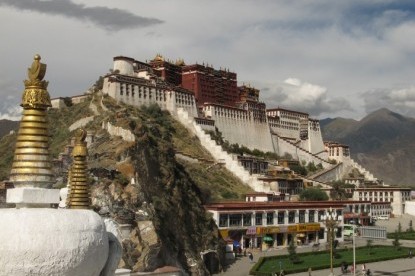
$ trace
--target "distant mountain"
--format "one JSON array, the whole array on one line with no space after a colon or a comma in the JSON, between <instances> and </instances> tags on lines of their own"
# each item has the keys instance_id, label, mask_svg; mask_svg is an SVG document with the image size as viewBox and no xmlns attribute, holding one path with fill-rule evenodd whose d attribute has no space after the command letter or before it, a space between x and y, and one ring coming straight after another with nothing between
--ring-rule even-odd
<instances>
[{"instance_id":1,"label":"distant mountain","mask_svg":"<svg viewBox=\"0 0 415 276\"><path fill-rule=\"evenodd\" d=\"M386 184L394 184L415 186L415 119L402 116L385 108L375 111L359 121L341 118L329 119L325 119L321 121L323 140L328 141L337 141L349 145L351 153L353 159L373 173L376 177L384 180Z\"/></svg>"},{"instance_id":2,"label":"distant mountain","mask_svg":"<svg viewBox=\"0 0 415 276\"><path fill-rule=\"evenodd\" d=\"M17 130L19 125L19 121L13 121L5 119L1 119L3 120L0 120L0 139L5 135L10 133L11 130Z\"/></svg>"}]
</instances>

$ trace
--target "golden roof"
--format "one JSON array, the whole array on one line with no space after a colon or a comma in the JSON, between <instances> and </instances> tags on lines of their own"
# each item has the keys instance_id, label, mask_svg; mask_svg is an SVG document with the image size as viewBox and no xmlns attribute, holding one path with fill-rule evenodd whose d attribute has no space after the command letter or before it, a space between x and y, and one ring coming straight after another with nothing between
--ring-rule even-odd
<instances>
[{"instance_id":1,"label":"golden roof","mask_svg":"<svg viewBox=\"0 0 415 276\"><path fill-rule=\"evenodd\" d=\"M154 59L152 60L155 61L164 61L164 57L160 54L158 53Z\"/></svg>"},{"instance_id":2,"label":"golden roof","mask_svg":"<svg viewBox=\"0 0 415 276\"><path fill-rule=\"evenodd\" d=\"M184 59L177 59L175 64L178 66L182 66L186 65L184 61Z\"/></svg>"}]
</instances>

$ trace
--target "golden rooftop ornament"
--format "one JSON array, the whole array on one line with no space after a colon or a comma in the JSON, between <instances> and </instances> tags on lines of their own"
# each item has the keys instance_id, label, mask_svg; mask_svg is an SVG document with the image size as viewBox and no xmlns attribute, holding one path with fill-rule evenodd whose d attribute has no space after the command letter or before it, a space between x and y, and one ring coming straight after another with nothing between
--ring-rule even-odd
<instances>
[{"instance_id":1,"label":"golden rooftop ornament","mask_svg":"<svg viewBox=\"0 0 415 276\"><path fill-rule=\"evenodd\" d=\"M46 64L40 63L41 56L35 55L31 68L28 68L28 80L24 80L25 88L23 95L21 105L23 108L23 116L21 120L15 150L14 159L9 179L13 183L15 187L31 187L50 188L55 181L52 171L49 150L49 137L47 115L47 108L51 106L50 98L47 89L48 82L43 80L46 72Z\"/></svg>"},{"instance_id":2,"label":"golden rooftop ornament","mask_svg":"<svg viewBox=\"0 0 415 276\"><path fill-rule=\"evenodd\" d=\"M86 161L88 153L87 152L87 143L85 142L86 136L86 131L82 129L77 129L76 134L75 145L72 152L73 159L73 163L70 169L69 176L69 187L67 201L67 208L72 209L89 209L91 204L90 191L89 186L87 182L87 161Z\"/></svg>"}]
</instances>

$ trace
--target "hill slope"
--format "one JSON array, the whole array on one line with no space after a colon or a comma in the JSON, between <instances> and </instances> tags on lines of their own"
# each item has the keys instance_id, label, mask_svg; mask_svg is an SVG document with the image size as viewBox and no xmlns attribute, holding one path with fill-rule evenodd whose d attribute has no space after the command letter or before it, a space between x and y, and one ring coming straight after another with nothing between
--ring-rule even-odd
<instances>
[{"instance_id":1,"label":"hill slope","mask_svg":"<svg viewBox=\"0 0 415 276\"><path fill-rule=\"evenodd\" d=\"M150 271L166 265L178 267L193 275L209 275L200 252L213 249L218 252L218 263L224 256L224 246L218 236L217 226L204 209L203 204L210 200L238 199L252 190L230 174L226 169L212 165L209 161L213 159L203 148L196 137L192 135L166 112L160 110L158 106L143 107L139 109L117 103L108 97L103 97L103 103L107 109L101 108L101 96L95 96L85 102L58 110L50 108L48 115L51 126L51 151L54 158L58 157L73 135L67 127L83 118L93 116L93 121L89 122L84 128L95 133L95 140L89 147L89 167L97 170L112 171L116 177L97 175L91 177L93 208L102 215L108 216L120 223L133 225L133 229L129 239L124 240L123 267L130 268L136 271ZM11 165L16 134L0 138L0 155L3 169L0 173L0 179L6 179ZM134 134L135 142L124 141L120 136L111 136L102 126L108 122ZM176 159L176 152L180 152L185 158ZM131 177L136 179L136 185L130 183ZM96 107L90 109L90 102Z\"/></svg>"},{"instance_id":2,"label":"hill slope","mask_svg":"<svg viewBox=\"0 0 415 276\"><path fill-rule=\"evenodd\" d=\"M377 177L384 180L386 184L394 184L415 186L415 173L413 169L415 165L415 119L406 117L383 108L375 111L359 121L349 120L339 118L327 120L322 124L322 133L324 141L331 140L340 142L350 146L352 158L369 170Z\"/></svg>"},{"instance_id":3,"label":"hill slope","mask_svg":"<svg viewBox=\"0 0 415 276\"><path fill-rule=\"evenodd\" d=\"M8 134L13 130L17 130L19 125L19 122L17 121L13 121L5 119L1 119L0 122L0 138L7 134Z\"/></svg>"}]
</instances>

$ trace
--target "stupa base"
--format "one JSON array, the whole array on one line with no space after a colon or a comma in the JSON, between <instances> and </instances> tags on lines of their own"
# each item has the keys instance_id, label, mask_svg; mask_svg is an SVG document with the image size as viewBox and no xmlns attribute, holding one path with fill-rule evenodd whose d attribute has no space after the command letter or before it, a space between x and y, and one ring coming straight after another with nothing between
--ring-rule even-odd
<instances>
[{"instance_id":1,"label":"stupa base","mask_svg":"<svg viewBox=\"0 0 415 276\"><path fill-rule=\"evenodd\" d=\"M21 188L13 188L7 190L7 194L6 203L12 203L16 204L16 208L48 208L52 204L59 204L60 196L60 189L49 189L29 187L23 187Z\"/></svg>"},{"instance_id":2,"label":"stupa base","mask_svg":"<svg viewBox=\"0 0 415 276\"><path fill-rule=\"evenodd\" d=\"M107 262L109 251L108 235L103 222L99 215L89 210L71 210L65 209L26 208L22 209L0 209L0 220L3 224L0 228L0 276L11 276L29 275L38 276L53 275L72 276L98 276Z\"/></svg>"}]
</instances>

